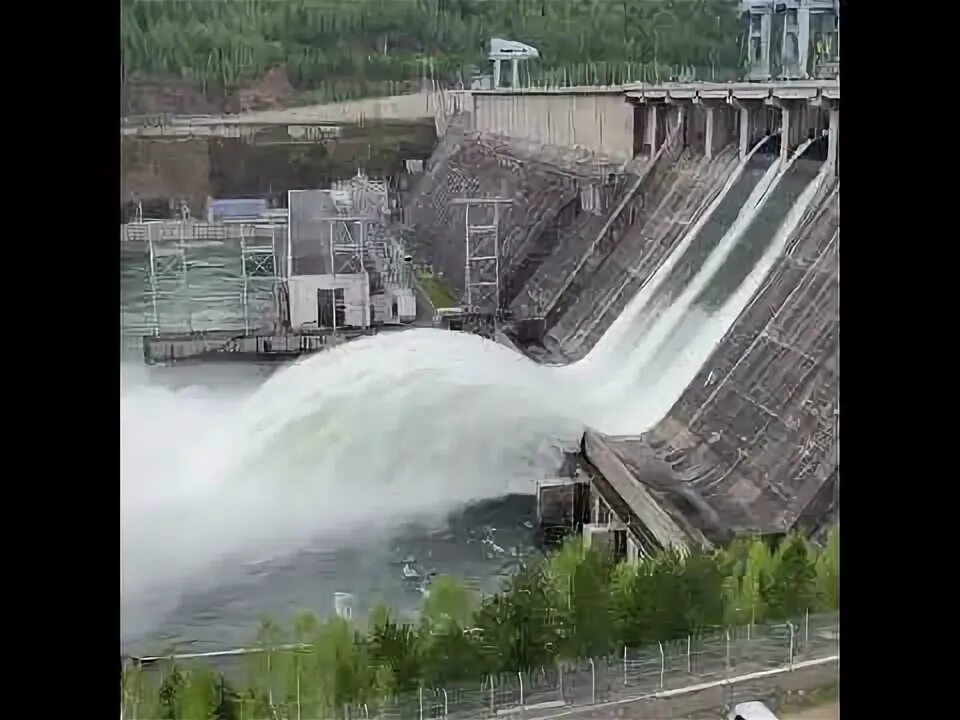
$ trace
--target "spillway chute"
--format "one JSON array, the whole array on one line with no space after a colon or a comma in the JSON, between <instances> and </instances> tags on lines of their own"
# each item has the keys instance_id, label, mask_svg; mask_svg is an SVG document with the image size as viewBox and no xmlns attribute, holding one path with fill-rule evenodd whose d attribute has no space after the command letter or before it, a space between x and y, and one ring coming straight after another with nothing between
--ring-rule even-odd
<instances>
[{"instance_id":1,"label":"spillway chute","mask_svg":"<svg viewBox=\"0 0 960 720\"><path fill-rule=\"evenodd\" d=\"M673 251L664 260L648 280L640 288L617 319L606 331L588 355L578 362L570 367L578 369L572 372L582 372L589 367L599 367L621 351L624 343L635 345L635 339L657 311L655 306L661 287L666 283L677 264L684 256L691 244L725 201L761 148L770 141L771 137L765 137L755 144L726 180L720 191L703 212L697 216ZM586 336L593 328L592 324L580 336ZM647 318L636 320L645 313Z\"/></svg>"}]
</instances>

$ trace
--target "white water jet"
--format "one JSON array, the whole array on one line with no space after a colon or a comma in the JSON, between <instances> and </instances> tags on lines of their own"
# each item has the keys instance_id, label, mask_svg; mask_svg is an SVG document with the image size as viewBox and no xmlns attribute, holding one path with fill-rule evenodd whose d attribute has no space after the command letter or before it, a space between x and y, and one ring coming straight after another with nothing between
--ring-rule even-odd
<instances>
[{"instance_id":1,"label":"white water jet","mask_svg":"<svg viewBox=\"0 0 960 720\"><path fill-rule=\"evenodd\" d=\"M592 384L592 404L603 409L602 423L588 423L610 434L640 433L650 428L663 417L699 371L749 297L731 315L729 309L736 306L728 301L724 315L705 313L693 307L694 299L709 285L788 171L811 144L807 141L797 149L787 162L775 160L756 183L733 223L677 298L666 307L657 302L658 294L687 249L732 188L739 174L726 183L721 193L627 306L622 314L583 360L560 370ZM657 356L682 321L695 329L685 339L681 349L666 360ZM741 173L747 162L770 138L766 138L755 146L738 168Z\"/></svg>"},{"instance_id":2,"label":"white water jet","mask_svg":"<svg viewBox=\"0 0 960 720\"><path fill-rule=\"evenodd\" d=\"M583 426L576 397L551 381L553 375L503 346L474 336L435 330L411 330L358 340L281 370L245 400L223 400L217 393L173 392L148 386L122 388L121 401L121 599L136 606L159 593L174 594L227 559L236 564L290 552L316 541L338 546L425 513L436 515L470 501L501 496L510 491L531 491L534 482L557 469L561 442L576 444Z\"/></svg>"},{"instance_id":3,"label":"white water jet","mask_svg":"<svg viewBox=\"0 0 960 720\"><path fill-rule=\"evenodd\" d=\"M590 354L575 365L583 368L588 366L595 367L605 360L615 359L617 352L624 343L635 344L649 323L649 319L639 323L634 320L641 311L649 309L658 292L692 243L709 221L741 177L751 160L770 139L769 135L759 141L737 165L724 183L720 191L684 234L675 248L628 303L618 318L599 339ZM777 166L775 161L754 188L740 212L742 216L744 209L754 207L761 194L757 195L759 187L766 191L773 176L768 181L767 174ZM581 339L593 330L599 318L580 334ZM604 315L611 302L608 302L603 312Z\"/></svg>"},{"instance_id":4,"label":"white water jet","mask_svg":"<svg viewBox=\"0 0 960 720\"><path fill-rule=\"evenodd\" d=\"M807 185L793 204L786 217L779 227L773 240L753 268L751 272L715 315L715 321L728 328L749 304L763 284L765 279L784 250L789 239L796 229L826 181L833 169L824 167Z\"/></svg>"},{"instance_id":5,"label":"white water jet","mask_svg":"<svg viewBox=\"0 0 960 720\"><path fill-rule=\"evenodd\" d=\"M643 324L642 337L634 340L635 346L628 363L623 363L617 373L604 373L604 377L609 378L603 391L613 404L622 394L622 387L632 387L641 383L657 353L682 321L691 316L694 300L711 282L751 225L757 218L787 172L809 146L809 141L799 147L787 162L776 161L766 171L748 197L733 223L677 298L666 308L654 314L644 312L628 329L632 331L634 326ZM671 394L659 393L662 403L648 403L636 412L624 414L622 423L607 432L623 434L645 430L660 419L692 380L738 314L739 308L726 324L710 321L710 315L703 314L696 334L688 339L680 353L667 364L658 366L658 383L671 389ZM657 290L673 266L668 266L663 277L652 277L653 289L642 288L637 299L642 308L651 303ZM602 348L603 337L595 350L600 350L601 359L609 367L617 364L617 355L623 356L623 350L613 352Z\"/></svg>"},{"instance_id":6,"label":"white water jet","mask_svg":"<svg viewBox=\"0 0 960 720\"><path fill-rule=\"evenodd\" d=\"M563 368L541 367L500 345L475 336L436 330L413 330L363 339L311 357L280 371L256 389L241 395L197 388L171 391L121 373L121 600L133 607L163 596L171 605L186 587L195 588L223 561L238 564L299 549L313 542L341 544L419 515L437 515L474 500L498 497L509 491L531 491L536 480L555 472L563 446L574 446L586 424L608 432L641 432L661 418L700 368L687 361L660 378L642 378L652 350L676 318L669 313L633 346L601 344L578 365ZM727 330L716 324L696 337L697 355L705 358ZM610 330L617 336L653 295L645 288ZM701 287L710 278L706 267L691 283Z\"/></svg>"}]
</instances>

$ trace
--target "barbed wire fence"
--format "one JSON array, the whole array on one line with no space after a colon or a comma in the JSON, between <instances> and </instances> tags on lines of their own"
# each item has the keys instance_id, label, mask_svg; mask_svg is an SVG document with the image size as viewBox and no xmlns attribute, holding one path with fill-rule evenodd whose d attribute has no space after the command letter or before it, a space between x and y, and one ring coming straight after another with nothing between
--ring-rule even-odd
<instances>
[{"instance_id":1,"label":"barbed wire fence","mask_svg":"<svg viewBox=\"0 0 960 720\"><path fill-rule=\"evenodd\" d=\"M485 678L478 684L441 688L421 688L378 703L345 704L335 715L346 720L472 720L515 714L528 719L546 718L575 708L643 702L644 717L653 720L674 717L678 714L720 709L748 699L779 699L789 689L810 689L835 677L839 653L839 614L812 614L808 612L787 622L702 630L683 638L636 648L626 648L616 655L562 662L527 673L513 673ZM299 688L309 681L296 676L297 692L292 700L270 702L272 720L330 720L312 717L299 703ZM237 716L249 720L263 720L253 698L236 698ZM127 701L123 717L127 720L155 720L139 716L134 703ZM814 679L795 680L801 672L819 671ZM289 697L279 683L272 697ZM172 657L186 670L194 661ZM233 655L231 663L241 659L241 653L264 652L254 649ZM286 649L270 651L274 657L297 650Z\"/></svg>"}]
</instances>

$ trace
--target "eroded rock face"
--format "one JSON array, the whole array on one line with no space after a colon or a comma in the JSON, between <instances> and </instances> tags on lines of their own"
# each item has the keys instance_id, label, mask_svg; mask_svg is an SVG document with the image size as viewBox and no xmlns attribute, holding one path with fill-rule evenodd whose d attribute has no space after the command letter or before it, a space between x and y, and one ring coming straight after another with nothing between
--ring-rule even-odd
<instances>
[{"instance_id":1,"label":"eroded rock face","mask_svg":"<svg viewBox=\"0 0 960 720\"><path fill-rule=\"evenodd\" d=\"M671 465L673 493L701 498L716 514L725 532L783 532L800 525L811 531L834 515L839 474L839 188L831 182L809 212L765 283L663 421L645 436L622 442L616 451L629 463L633 455L647 463L651 455ZM660 473L653 484L664 485Z\"/></svg>"}]
</instances>

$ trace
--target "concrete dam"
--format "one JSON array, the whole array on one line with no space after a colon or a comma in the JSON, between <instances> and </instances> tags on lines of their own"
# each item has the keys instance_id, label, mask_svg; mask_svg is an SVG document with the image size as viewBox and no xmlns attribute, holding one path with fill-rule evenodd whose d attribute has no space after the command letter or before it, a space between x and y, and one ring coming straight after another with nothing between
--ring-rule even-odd
<instances>
[{"instance_id":1,"label":"concrete dam","mask_svg":"<svg viewBox=\"0 0 960 720\"><path fill-rule=\"evenodd\" d=\"M781 533L798 527L814 532L835 519L838 481L839 87L837 80L445 93L439 102L413 103L402 120L434 132L433 152L423 164L403 158L402 226L393 226L416 263L428 267L448 286L454 302L496 318L496 338L527 357L473 343L469 337L415 330L359 342L311 370L290 369L302 378L265 385L263 393L284 391L284 403L270 401L271 457L282 457L297 427L281 432L301 411L331 438L318 461L339 493L343 465L365 479L396 477L422 489L430 477L436 502L493 497L527 459L547 437L580 443L580 471L618 491L627 529L652 546L719 544L740 533ZM178 133L247 126L259 133L294 133L332 119L318 109L172 125ZM498 237L491 265L471 268L470 224ZM374 436L401 443L377 460L356 443L369 435L372 418L384 426ZM430 438L447 438L433 453L414 458L424 417L432 419ZM343 384L356 394L347 412L339 391L320 377L344 372ZM328 429L319 407L333 409L347 429ZM470 397L479 411L463 417L457 397ZM228 174L236 182L265 182L243 169ZM466 303L471 284L497 288ZM454 499L447 473L456 471L459 485ZM345 126L356 120L345 111L335 117ZM303 467L290 465L282 472L298 478ZM316 518L303 518L305 535Z\"/></svg>"},{"instance_id":2,"label":"concrete dam","mask_svg":"<svg viewBox=\"0 0 960 720\"><path fill-rule=\"evenodd\" d=\"M490 130L517 132L518 112L510 111L508 125L500 129L489 112L481 113L486 128L454 123L441 140L405 210L419 254L435 266L459 294L464 291L464 211L455 198L498 196L512 201L500 218L501 307L510 311L501 327L510 340L534 361L558 366L584 359L640 294L647 296L625 334L607 342L635 344L643 337L663 360L683 356L682 339L700 324L725 322L693 380L661 421L641 436L608 436L588 429L581 454L589 471L627 489L642 488L642 500L629 510L632 520L655 545L722 544L737 534L777 534L800 528L813 534L839 518L839 83L629 89L623 106L611 106L611 112L626 113L624 142L565 150ZM609 148L622 146L632 132L635 156L603 154ZM499 104L522 102L522 96L496 97Z\"/></svg>"},{"instance_id":3,"label":"concrete dam","mask_svg":"<svg viewBox=\"0 0 960 720\"><path fill-rule=\"evenodd\" d=\"M547 486L589 485L590 506L579 527L595 543L605 522L610 544L628 560L663 547L717 546L743 534L777 535L796 529L814 536L839 519L839 87L837 83L751 84L740 86L684 86L605 89L574 94L567 114L560 91L538 100L560 119L524 112L525 93L477 93L443 124L422 171L406 169L410 190L402 199L406 248L450 285L455 299L465 295L465 199L494 197L509 201L496 216L483 207L471 221L499 227L500 344L471 335L420 328L378 333L317 354L263 377L240 377L259 368L206 366L227 389L193 387L199 366L152 372L190 375L190 391L156 386L121 368L122 476L121 543L128 638L154 648L148 634L170 610L164 637L201 638L221 648L246 639L231 632L254 623L265 607L325 606L335 590L373 596L396 557L377 537L359 556L344 552L318 580L317 557L366 526L398 530L407 518L535 491ZM177 589L206 576L221 569L228 588L188 597L176 611ZM233 580L252 583L249 598L234 606ZM156 443L157 428L175 428L176 442ZM211 605L231 621L208 626ZM209 507L217 502L218 530L210 534ZM531 541L533 532L517 524L517 543ZM462 556L440 570L464 573ZM494 572L478 560L474 575ZM333 499L338 512L317 513ZM536 519L528 496L524 518ZM558 455L576 470L559 469Z\"/></svg>"}]
</instances>

